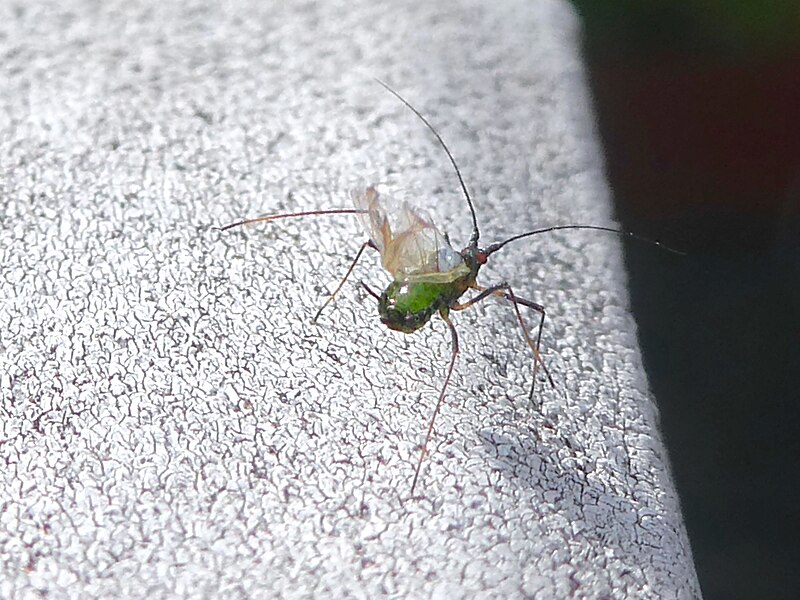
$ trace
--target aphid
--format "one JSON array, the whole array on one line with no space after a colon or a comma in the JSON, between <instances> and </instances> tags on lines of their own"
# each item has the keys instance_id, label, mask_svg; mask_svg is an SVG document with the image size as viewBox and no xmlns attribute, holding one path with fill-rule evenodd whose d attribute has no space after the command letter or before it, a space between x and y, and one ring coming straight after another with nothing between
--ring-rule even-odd
<instances>
[{"instance_id":1,"label":"aphid","mask_svg":"<svg viewBox=\"0 0 800 600\"><path fill-rule=\"evenodd\" d=\"M341 281L316 314L314 322L341 290L367 247L378 250L383 266L394 279L380 295L362 282L364 289L377 300L380 319L390 329L410 334L422 328L437 312L448 326L452 340L452 354L445 378L431 417L417 463L411 489L412 496L417 485L429 442L451 378L459 350L458 336L449 312L463 310L493 295L508 301L514 310L525 340L533 353L534 359L530 398L533 398L539 365L553 387L553 381L541 357L540 344L546 312L542 305L517 295L507 281L484 287L476 282L479 270L493 254L512 242L543 233L561 230L587 229L624 235L654 244L672 252L657 241L642 238L630 232L608 227L589 225L559 225L527 231L483 248L479 247L480 232L473 202L456 161L441 136L423 115L398 93L382 81L377 81L416 115L434 135L447 156L455 172L471 215L472 231L468 246L459 252L452 248L447 235L440 231L425 214L405 203L386 201L374 187L352 192L351 196L356 208L319 210L264 216L237 222L221 227L224 231L238 226L287 218L326 215L358 214L370 238L361 246ZM520 311L520 305L538 314L539 319L535 341L526 326ZM459 301L468 290L475 290L477 294L463 302Z\"/></svg>"}]
</instances>

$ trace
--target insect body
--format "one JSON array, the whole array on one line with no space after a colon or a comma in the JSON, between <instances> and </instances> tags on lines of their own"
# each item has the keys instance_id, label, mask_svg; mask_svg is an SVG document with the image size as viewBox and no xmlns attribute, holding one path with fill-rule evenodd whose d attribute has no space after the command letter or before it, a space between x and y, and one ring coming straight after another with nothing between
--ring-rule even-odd
<instances>
[{"instance_id":1,"label":"insect body","mask_svg":"<svg viewBox=\"0 0 800 600\"><path fill-rule=\"evenodd\" d=\"M628 232L608 227L589 225L559 225L525 232L484 248L479 247L480 232L472 199L453 156L438 132L419 111L385 83L377 81L416 115L435 136L448 158L457 176L472 218L472 233L468 246L459 252L453 249L446 235L439 230L427 216L406 204L384 199L373 186L351 193L354 209L331 209L272 215L232 223L221 228L225 230L238 226L287 218L326 215L357 214L370 237L362 245L342 280L314 317L314 321L340 291L366 248L371 247L380 253L383 266L394 279L380 295L362 282L363 287L377 300L380 320L391 329L409 334L419 329L438 313L448 326L452 340L452 353L446 376L428 426L417 464L411 488L412 496L416 487L437 416L441 408L459 351L458 336L449 312L462 310L490 296L500 297L512 306L524 337L534 356L533 374L530 393L533 398L538 369L542 368L551 385L553 381L543 362L539 351L545 315L544 307L532 301L519 297L506 281L485 288L477 283L478 272L492 254L511 242L542 233L559 230L587 229L621 234L658 245L655 241L645 239ZM538 332L534 341L522 317L520 307L528 308L539 315ZM469 289L478 293L464 302L459 301Z\"/></svg>"},{"instance_id":2,"label":"insect body","mask_svg":"<svg viewBox=\"0 0 800 600\"><path fill-rule=\"evenodd\" d=\"M410 333L420 328L437 312L446 311L474 284L480 264L471 256L455 251L447 239L426 216L405 203L401 205L384 203L375 188L369 187L363 193L353 192L352 196L356 205L366 211L362 219L370 236L370 244L380 251L383 266L394 278L392 284L378 297L380 317L383 323L394 330Z\"/></svg>"}]
</instances>

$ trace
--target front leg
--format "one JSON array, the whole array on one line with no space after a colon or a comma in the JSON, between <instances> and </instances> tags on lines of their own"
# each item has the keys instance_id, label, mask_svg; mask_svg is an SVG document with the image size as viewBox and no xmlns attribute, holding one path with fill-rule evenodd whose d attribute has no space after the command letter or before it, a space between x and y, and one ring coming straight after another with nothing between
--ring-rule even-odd
<instances>
[{"instance_id":1,"label":"front leg","mask_svg":"<svg viewBox=\"0 0 800 600\"><path fill-rule=\"evenodd\" d=\"M361 257L364 251L368 247L377 248L371 239L363 243L344 276L339 283L335 290L330 295L314 316L312 322L316 323L323 310L333 301L353 271L355 266Z\"/></svg>"},{"instance_id":2,"label":"front leg","mask_svg":"<svg viewBox=\"0 0 800 600\"><path fill-rule=\"evenodd\" d=\"M525 340L534 353L534 359L533 376L529 398L533 400L538 367L541 366L551 386L555 388L554 381L541 356L540 349L541 337L545 319L545 311L544 307L532 301L517 296L509 284L506 282L488 287L473 285L474 289L481 291L478 295L463 303L457 303L450 308L454 310L462 310L479 302L492 295L507 299L513 306ZM518 305L522 305L533 310L541 315L535 343L531 337L520 312Z\"/></svg>"}]
</instances>

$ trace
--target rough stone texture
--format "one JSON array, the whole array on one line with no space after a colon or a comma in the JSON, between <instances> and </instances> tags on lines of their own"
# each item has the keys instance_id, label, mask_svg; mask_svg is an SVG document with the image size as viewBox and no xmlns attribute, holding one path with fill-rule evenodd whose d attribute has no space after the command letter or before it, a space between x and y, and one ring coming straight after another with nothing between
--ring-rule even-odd
<instances>
[{"instance_id":1,"label":"rough stone texture","mask_svg":"<svg viewBox=\"0 0 800 600\"><path fill-rule=\"evenodd\" d=\"M542 349L559 386L539 386L537 411L526 400L532 360L509 306L491 300L453 317L461 335L461 354L415 500L408 497L418 447L447 366L450 336L440 319L413 336L387 331L376 318L374 302L355 282L387 283L374 255L363 261L335 304L316 325L309 321L365 237L352 217L316 218L220 233L211 226L265 212L346 206L348 188L364 180L431 210L459 245L469 238L469 218L452 172L428 131L370 77L389 80L436 124L456 155L475 196L485 243L547 223L612 221L580 58L576 18L561 2L355 3L68 1L2 4L0 18L0 395L0 597L378 597L693 598L700 592L637 346L618 238L595 233L553 234L518 243L497 254L482 274L484 284L503 280L550 309Z\"/></svg>"}]
</instances>

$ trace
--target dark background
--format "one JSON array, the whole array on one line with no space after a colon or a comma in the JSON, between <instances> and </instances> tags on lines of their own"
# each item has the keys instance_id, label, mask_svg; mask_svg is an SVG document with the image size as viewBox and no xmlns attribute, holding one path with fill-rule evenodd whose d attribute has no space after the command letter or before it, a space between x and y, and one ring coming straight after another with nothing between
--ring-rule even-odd
<instances>
[{"instance_id":1,"label":"dark background","mask_svg":"<svg viewBox=\"0 0 800 600\"><path fill-rule=\"evenodd\" d=\"M705 599L800 599L800 508L797 485L800 480L800 196L800 1L703 0L682 2L655 0L573 0L583 20L585 53L618 217L625 228L688 252L681 258L633 242L626 245L632 300L649 377L661 411L663 428Z\"/></svg>"}]
</instances>

